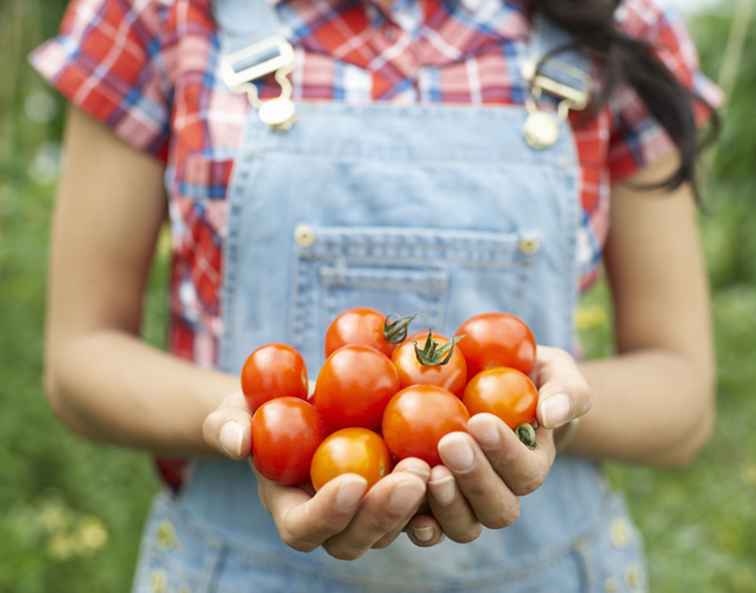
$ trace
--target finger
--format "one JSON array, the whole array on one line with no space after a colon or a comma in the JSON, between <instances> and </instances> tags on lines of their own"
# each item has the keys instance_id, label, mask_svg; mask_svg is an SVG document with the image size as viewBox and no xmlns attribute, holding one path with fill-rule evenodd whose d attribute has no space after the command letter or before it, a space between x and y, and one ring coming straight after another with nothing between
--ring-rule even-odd
<instances>
[{"instance_id":1,"label":"finger","mask_svg":"<svg viewBox=\"0 0 756 593\"><path fill-rule=\"evenodd\" d=\"M494 415L484 413L473 416L468 422L468 431L477 442L493 469L515 495L524 496L534 491L543 483L554 461L555 450L552 430L540 428L536 431L536 447L532 450L522 443L516 434L502 421Z\"/></svg>"},{"instance_id":2,"label":"finger","mask_svg":"<svg viewBox=\"0 0 756 593\"><path fill-rule=\"evenodd\" d=\"M413 543L420 547L431 547L443 541L444 537L443 532L439 524L434 517L426 514L418 514L410 520L410 522L405 530L408 536Z\"/></svg>"},{"instance_id":3,"label":"finger","mask_svg":"<svg viewBox=\"0 0 756 593\"><path fill-rule=\"evenodd\" d=\"M418 476L426 484L430 477L431 468L426 462L417 458L407 458L400 461L393 469L392 473L398 473L403 472L412 474ZM401 533L405 526L401 526L387 534L373 544L372 548L384 548L391 544ZM423 502L418 509L418 512L427 503Z\"/></svg>"},{"instance_id":4,"label":"finger","mask_svg":"<svg viewBox=\"0 0 756 593\"><path fill-rule=\"evenodd\" d=\"M538 418L540 424L547 428L556 428L587 413L591 407L591 393L590 388L573 357L566 351L550 347L538 346L536 367L534 373L539 389Z\"/></svg>"},{"instance_id":5,"label":"finger","mask_svg":"<svg viewBox=\"0 0 756 593\"><path fill-rule=\"evenodd\" d=\"M426 485L420 478L411 474L400 472L388 476L373 485L365 497L355 517L346 529L326 542L324 546L327 552L338 559L352 560L360 557L377 542L387 535L400 530L408 523L425 497Z\"/></svg>"},{"instance_id":6,"label":"finger","mask_svg":"<svg viewBox=\"0 0 756 593\"><path fill-rule=\"evenodd\" d=\"M425 484L430 479L431 469L428 463L418 458L413 458L409 457L399 461L393 469L392 473L404 472L413 474L419 477Z\"/></svg>"},{"instance_id":7,"label":"finger","mask_svg":"<svg viewBox=\"0 0 756 593\"><path fill-rule=\"evenodd\" d=\"M478 538L481 532L481 525L459 489L452 473L445 467L440 465L433 468L431 474L431 479L428 485L430 506L433 514L444 534L452 540L459 543L468 543Z\"/></svg>"},{"instance_id":8,"label":"finger","mask_svg":"<svg viewBox=\"0 0 756 593\"><path fill-rule=\"evenodd\" d=\"M311 551L348 526L353 519L367 489L366 479L354 474L346 474L329 481L312 497L300 488L284 487L262 477L258 473L262 502L271 513L282 541L294 549L301 551Z\"/></svg>"},{"instance_id":9,"label":"finger","mask_svg":"<svg viewBox=\"0 0 756 593\"><path fill-rule=\"evenodd\" d=\"M207 444L220 453L233 459L242 459L250 454L251 446L251 416L242 393L235 393L226 397L215 411L207 416L202 426L203 436Z\"/></svg>"},{"instance_id":10,"label":"finger","mask_svg":"<svg viewBox=\"0 0 756 593\"><path fill-rule=\"evenodd\" d=\"M438 450L442 460L454 476L458 486L479 521L486 527L497 529L509 526L519 517L519 500L496 473L474 439L468 433L454 432L444 436L439 443Z\"/></svg>"}]
</instances>

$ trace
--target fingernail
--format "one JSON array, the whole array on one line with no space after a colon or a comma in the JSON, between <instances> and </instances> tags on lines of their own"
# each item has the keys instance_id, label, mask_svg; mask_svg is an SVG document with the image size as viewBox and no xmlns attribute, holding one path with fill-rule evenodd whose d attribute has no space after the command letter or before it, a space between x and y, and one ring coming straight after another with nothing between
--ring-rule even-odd
<instances>
[{"instance_id":1,"label":"fingernail","mask_svg":"<svg viewBox=\"0 0 756 593\"><path fill-rule=\"evenodd\" d=\"M570 399L568 395L563 393L559 393L550 397L543 402L541 413L543 421L545 427L550 428L556 428L568 422L570 418Z\"/></svg>"},{"instance_id":2,"label":"fingernail","mask_svg":"<svg viewBox=\"0 0 756 593\"><path fill-rule=\"evenodd\" d=\"M427 464L419 460L410 459L406 459L401 462L400 471L415 475L425 482L427 482L430 476L430 469Z\"/></svg>"},{"instance_id":3,"label":"fingernail","mask_svg":"<svg viewBox=\"0 0 756 593\"><path fill-rule=\"evenodd\" d=\"M395 485L389 498L388 505L390 511L397 514L403 514L409 512L413 506L417 504L421 494L416 480L405 480Z\"/></svg>"},{"instance_id":4,"label":"fingernail","mask_svg":"<svg viewBox=\"0 0 756 593\"><path fill-rule=\"evenodd\" d=\"M498 427L494 418L484 415L473 417L470 423L469 427L474 436L484 449L490 449L498 447L501 440Z\"/></svg>"},{"instance_id":5,"label":"fingernail","mask_svg":"<svg viewBox=\"0 0 756 593\"><path fill-rule=\"evenodd\" d=\"M437 481L428 483L433 496L440 504L445 506L451 504L454 498L455 493L454 482L454 478L450 476Z\"/></svg>"},{"instance_id":6,"label":"fingernail","mask_svg":"<svg viewBox=\"0 0 756 593\"><path fill-rule=\"evenodd\" d=\"M474 462L474 452L466 437L460 434L453 434L445 437L439 445L439 451L444 462L447 467L454 472L466 472L472 469Z\"/></svg>"},{"instance_id":7,"label":"fingernail","mask_svg":"<svg viewBox=\"0 0 756 593\"><path fill-rule=\"evenodd\" d=\"M220 437L220 444L227 454L238 458L242 452L242 447L244 434L243 429L236 421L229 421L224 424L221 430Z\"/></svg>"},{"instance_id":8,"label":"fingernail","mask_svg":"<svg viewBox=\"0 0 756 593\"><path fill-rule=\"evenodd\" d=\"M431 541L434 536L434 531L433 527L418 527L413 530L413 534L416 540L422 543L426 543Z\"/></svg>"},{"instance_id":9,"label":"fingernail","mask_svg":"<svg viewBox=\"0 0 756 593\"><path fill-rule=\"evenodd\" d=\"M366 482L364 479L355 477L356 478L343 479L336 495L336 504L339 510L346 512L352 511L360 501L366 489Z\"/></svg>"}]
</instances>

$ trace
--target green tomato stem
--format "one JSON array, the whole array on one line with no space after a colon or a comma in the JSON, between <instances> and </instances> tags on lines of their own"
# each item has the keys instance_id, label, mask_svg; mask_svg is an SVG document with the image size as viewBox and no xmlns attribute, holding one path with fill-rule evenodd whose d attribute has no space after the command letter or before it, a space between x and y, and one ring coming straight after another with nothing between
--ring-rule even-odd
<instances>
[{"instance_id":1,"label":"green tomato stem","mask_svg":"<svg viewBox=\"0 0 756 593\"><path fill-rule=\"evenodd\" d=\"M535 449L537 445L535 429L530 423L523 423L516 428L515 431L521 442L531 449Z\"/></svg>"}]
</instances>

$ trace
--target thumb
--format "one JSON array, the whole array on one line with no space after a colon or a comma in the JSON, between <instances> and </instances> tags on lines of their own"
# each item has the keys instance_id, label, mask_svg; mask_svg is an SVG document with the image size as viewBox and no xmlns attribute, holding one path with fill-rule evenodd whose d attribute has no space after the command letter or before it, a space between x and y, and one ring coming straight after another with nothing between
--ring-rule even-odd
<instances>
[{"instance_id":1,"label":"thumb","mask_svg":"<svg viewBox=\"0 0 756 593\"><path fill-rule=\"evenodd\" d=\"M207 444L216 451L233 459L241 459L249 455L251 450L251 414L242 393L238 392L226 396L218 408L208 415L203 424L203 436Z\"/></svg>"},{"instance_id":2,"label":"thumb","mask_svg":"<svg viewBox=\"0 0 756 593\"><path fill-rule=\"evenodd\" d=\"M540 424L546 428L552 429L557 428L587 413L591 407L591 389L573 357L563 350L539 346L537 368L535 373L540 384L538 408L538 419Z\"/></svg>"}]
</instances>

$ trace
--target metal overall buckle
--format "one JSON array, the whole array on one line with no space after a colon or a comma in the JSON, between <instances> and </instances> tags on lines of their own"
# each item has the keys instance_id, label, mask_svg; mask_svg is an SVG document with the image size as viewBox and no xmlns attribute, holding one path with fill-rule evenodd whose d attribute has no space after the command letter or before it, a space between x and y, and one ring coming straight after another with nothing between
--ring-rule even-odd
<instances>
[{"instance_id":1,"label":"metal overall buckle","mask_svg":"<svg viewBox=\"0 0 756 593\"><path fill-rule=\"evenodd\" d=\"M292 96L292 85L288 77L294 67L294 51L292 45L283 37L278 35L263 40L248 47L221 57L220 66L222 79L233 91L246 93L251 104L257 110L260 120L275 130L289 130L296 120L296 111ZM273 73L281 91L280 95L272 99L264 100L260 99L254 81Z\"/></svg>"},{"instance_id":2,"label":"metal overall buckle","mask_svg":"<svg viewBox=\"0 0 756 593\"><path fill-rule=\"evenodd\" d=\"M522 68L523 77L529 84L529 93L525 106L528 113L523 130L524 137L529 146L537 150L543 150L555 144L559 136L560 123L567 120L570 110L582 110L588 105L589 91L578 89L562 83L536 71L536 62L526 62ZM589 89L588 75L578 68L559 61L558 66L581 82L583 89ZM539 102L544 92L557 97L559 100L556 113L539 108Z\"/></svg>"}]
</instances>

